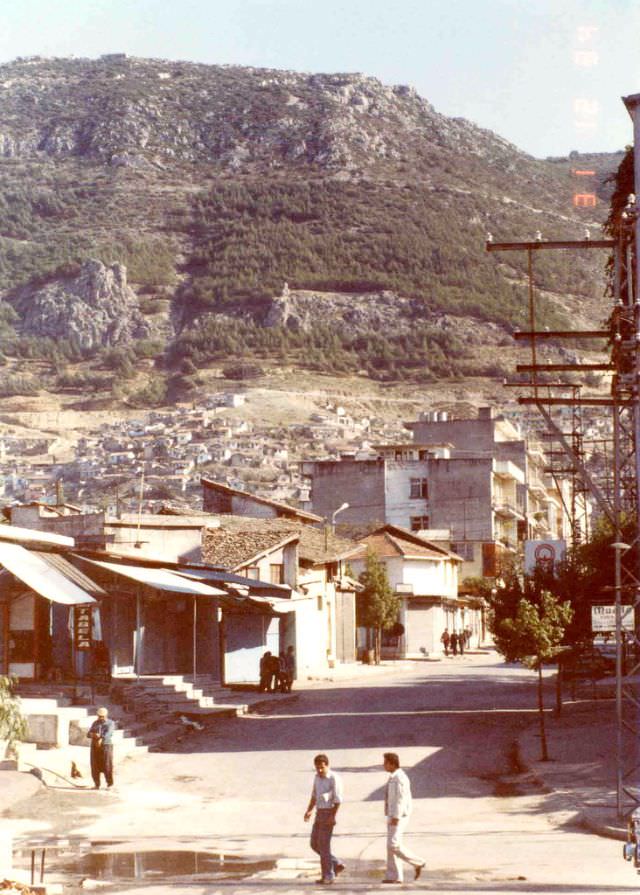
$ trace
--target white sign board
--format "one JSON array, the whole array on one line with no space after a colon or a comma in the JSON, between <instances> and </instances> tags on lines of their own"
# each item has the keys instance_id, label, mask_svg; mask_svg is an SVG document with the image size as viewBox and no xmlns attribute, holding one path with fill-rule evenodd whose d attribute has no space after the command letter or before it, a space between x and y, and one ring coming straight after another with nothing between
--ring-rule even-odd
<instances>
[{"instance_id":1,"label":"white sign board","mask_svg":"<svg viewBox=\"0 0 640 895\"><path fill-rule=\"evenodd\" d=\"M616 628L615 609L615 605L611 604L605 605L594 605L591 607L592 619L592 632L615 632ZM621 606L621 625L624 630L634 631L634 615L633 606L627 605Z\"/></svg>"},{"instance_id":2,"label":"white sign board","mask_svg":"<svg viewBox=\"0 0 640 895\"><path fill-rule=\"evenodd\" d=\"M552 571L556 563L561 561L565 558L566 544L565 540L527 540L524 545L525 549L525 574L532 574L537 566L548 569Z\"/></svg>"}]
</instances>

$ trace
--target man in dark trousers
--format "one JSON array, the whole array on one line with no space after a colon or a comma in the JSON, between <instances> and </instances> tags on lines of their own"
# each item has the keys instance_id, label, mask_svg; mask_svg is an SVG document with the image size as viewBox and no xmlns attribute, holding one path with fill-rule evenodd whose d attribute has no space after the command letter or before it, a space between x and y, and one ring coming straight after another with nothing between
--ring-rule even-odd
<instances>
[{"instance_id":1,"label":"man in dark trousers","mask_svg":"<svg viewBox=\"0 0 640 895\"><path fill-rule=\"evenodd\" d=\"M329 770L329 760L326 754L318 754L314 759L315 775L310 800L304 816L305 822L309 821L315 806L316 812L310 840L311 848L320 856L321 866L321 877L317 882L322 885L329 885L333 883L336 876L344 870L344 865L331 853L331 840L336 820L336 815L342 800L342 790L340 778Z\"/></svg>"},{"instance_id":2,"label":"man in dark trousers","mask_svg":"<svg viewBox=\"0 0 640 895\"><path fill-rule=\"evenodd\" d=\"M91 741L90 753L91 773L95 789L100 789L101 773L104 775L108 790L112 789L114 784L113 775L113 737L115 730L115 722L108 718L108 711L106 707L100 707L97 711L97 717L89 729L87 736Z\"/></svg>"}]
</instances>

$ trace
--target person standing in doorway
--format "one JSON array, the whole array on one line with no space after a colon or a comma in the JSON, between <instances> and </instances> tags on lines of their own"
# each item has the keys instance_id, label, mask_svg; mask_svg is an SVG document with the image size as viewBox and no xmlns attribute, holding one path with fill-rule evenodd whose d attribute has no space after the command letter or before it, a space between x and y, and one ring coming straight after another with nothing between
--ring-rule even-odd
<instances>
[{"instance_id":1,"label":"person standing in doorway","mask_svg":"<svg viewBox=\"0 0 640 895\"><path fill-rule=\"evenodd\" d=\"M331 842L337 813L342 800L342 785L339 777L329 769L329 760L326 754L317 754L314 759L315 775L310 800L303 819L308 822L315 807L316 811L310 839L311 848L320 856L321 866L321 877L316 883L323 885L333 884L336 876L344 870L344 866L331 852Z\"/></svg>"},{"instance_id":2,"label":"person standing in doorway","mask_svg":"<svg viewBox=\"0 0 640 895\"><path fill-rule=\"evenodd\" d=\"M90 759L91 773L95 789L100 789L101 774L104 775L108 790L112 789L114 784L113 773L113 737L115 730L115 722L108 718L108 711L106 707L100 707L97 711L97 717L89 729L87 736L91 740Z\"/></svg>"},{"instance_id":3,"label":"person standing in doorway","mask_svg":"<svg viewBox=\"0 0 640 895\"><path fill-rule=\"evenodd\" d=\"M409 778L401 768L398 754L389 752L383 754L383 767L389 774L385 792L385 813L387 820L387 864L386 873L383 884L400 884L403 880L402 861L410 864L414 869L414 879L418 880L425 865L425 861L407 850L403 843L403 836L411 814L412 802L411 790Z\"/></svg>"}]
</instances>

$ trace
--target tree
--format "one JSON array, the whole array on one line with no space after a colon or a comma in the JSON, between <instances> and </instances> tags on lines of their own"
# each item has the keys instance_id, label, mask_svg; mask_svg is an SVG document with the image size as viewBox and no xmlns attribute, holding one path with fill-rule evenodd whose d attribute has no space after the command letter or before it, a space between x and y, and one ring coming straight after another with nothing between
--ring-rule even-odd
<instances>
[{"instance_id":1,"label":"tree","mask_svg":"<svg viewBox=\"0 0 640 895\"><path fill-rule=\"evenodd\" d=\"M27 731L26 721L22 713L18 697L14 695L13 688L17 680L14 676L0 675L0 740L7 741L7 751L11 751L16 742L24 739Z\"/></svg>"},{"instance_id":2,"label":"tree","mask_svg":"<svg viewBox=\"0 0 640 895\"><path fill-rule=\"evenodd\" d=\"M390 629L397 623L400 604L389 583L385 565L379 560L373 550L368 548L365 569L358 578L364 586L358 597L359 613L359 622L374 631L374 653L376 665L380 660L382 631Z\"/></svg>"},{"instance_id":3,"label":"tree","mask_svg":"<svg viewBox=\"0 0 640 895\"><path fill-rule=\"evenodd\" d=\"M492 628L496 647L504 656L507 661L519 661L538 672L538 702L541 744L541 757L543 761L549 760L547 746L544 713L542 667L544 662L552 660L557 654L566 629L572 618L573 611L568 601L561 602L549 591L542 591L536 599L534 587L527 582L525 586L529 597L517 594L517 589L523 590L520 584L502 589L494 597L495 613ZM514 597L517 601L513 615Z\"/></svg>"}]
</instances>

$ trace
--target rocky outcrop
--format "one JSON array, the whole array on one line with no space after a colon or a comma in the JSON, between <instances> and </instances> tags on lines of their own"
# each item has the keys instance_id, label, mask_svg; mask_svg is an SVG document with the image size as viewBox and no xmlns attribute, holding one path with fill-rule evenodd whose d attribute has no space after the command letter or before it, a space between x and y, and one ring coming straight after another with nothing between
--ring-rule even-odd
<instances>
[{"instance_id":1,"label":"rocky outcrop","mask_svg":"<svg viewBox=\"0 0 640 895\"><path fill-rule=\"evenodd\" d=\"M291 290L286 283L281 295L273 297L261 325L268 327L280 327L308 332L324 322L339 327L347 327L350 332L371 334L372 332L401 334L410 330L417 318L424 320L424 307L420 307L412 300L389 290L354 294ZM428 315L428 323L435 328L461 340L467 345L494 345L506 342L511 345L512 338L501 325L485 321L480 321L470 316L452 315L435 312Z\"/></svg>"},{"instance_id":2,"label":"rocky outcrop","mask_svg":"<svg viewBox=\"0 0 640 895\"><path fill-rule=\"evenodd\" d=\"M137 295L127 284L126 268L120 264L105 266L100 260L86 260L76 278L53 281L42 287L20 296L20 304L23 309L23 332L30 335L61 339L73 338L85 349L120 346L150 335L150 329L139 309Z\"/></svg>"},{"instance_id":3,"label":"rocky outcrop","mask_svg":"<svg viewBox=\"0 0 640 895\"><path fill-rule=\"evenodd\" d=\"M294 330L309 331L320 322L329 322L333 325L345 324L353 331L401 332L408 329L414 316L414 302L388 290L372 293L353 294L299 290L289 290L286 284L282 294L273 298L262 324L267 327L282 327Z\"/></svg>"}]
</instances>

